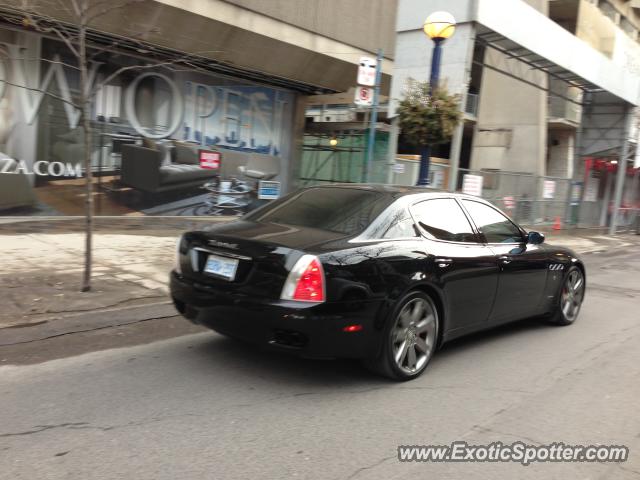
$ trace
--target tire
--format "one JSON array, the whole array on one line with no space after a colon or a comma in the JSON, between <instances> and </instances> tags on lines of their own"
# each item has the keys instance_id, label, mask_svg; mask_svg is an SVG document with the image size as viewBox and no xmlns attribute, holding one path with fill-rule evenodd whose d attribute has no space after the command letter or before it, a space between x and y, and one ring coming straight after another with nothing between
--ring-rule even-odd
<instances>
[{"instance_id":1,"label":"tire","mask_svg":"<svg viewBox=\"0 0 640 480\"><path fill-rule=\"evenodd\" d=\"M388 318L383 331L381 350L378 357L369 359L364 363L367 367L377 373L397 381L405 381L414 379L421 375L426 368L436 350L439 328L439 318L437 308L429 295L419 291L412 291L400 300Z\"/></svg>"},{"instance_id":2,"label":"tire","mask_svg":"<svg viewBox=\"0 0 640 480\"><path fill-rule=\"evenodd\" d=\"M551 323L558 325L565 326L573 324L578 317L583 300L586 286L584 274L580 268L572 266L567 272L560 287L557 297L555 309L550 318Z\"/></svg>"}]
</instances>

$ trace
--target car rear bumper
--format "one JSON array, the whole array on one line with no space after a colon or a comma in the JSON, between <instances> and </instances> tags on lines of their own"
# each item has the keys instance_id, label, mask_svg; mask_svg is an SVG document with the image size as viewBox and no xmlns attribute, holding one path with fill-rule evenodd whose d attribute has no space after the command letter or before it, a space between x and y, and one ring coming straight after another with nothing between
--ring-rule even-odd
<instances>
[{"instance_id":1,"label":"car rear bumper","mask_svg":"<svg viewBox=\"0 0 640 480\"><path fill-rule=\"evenodd\" d=\"M177 310L191 322L205 326L223 334L273 349L295 353L301 356L319 358L365 358L376 354L379 344L381 327L378 317L383 301L377 300L315 304L259 299L227 293L182 277L174 271L170 277L170 292ZM343 328L356 324L362 327L359 331L345 332Z\"/></svg>"}]
</instances>

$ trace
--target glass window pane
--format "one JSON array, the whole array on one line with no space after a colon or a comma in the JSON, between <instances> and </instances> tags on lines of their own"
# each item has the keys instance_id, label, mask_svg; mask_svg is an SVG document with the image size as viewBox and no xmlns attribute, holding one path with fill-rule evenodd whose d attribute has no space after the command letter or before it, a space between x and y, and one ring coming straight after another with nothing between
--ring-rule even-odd
<instances>
[{"instance_id":1,"label":"glass window pane","mask_svg":"<svg viewBox=\"0 0 640 480\"><path fill-rule=\"evenodd\" d=\"M477 240L472 228L462 210L454 199L435 199L425 201L417 204L412 207L412 212L420 227L433 237L440 240L460 242L476 242Z\"/></svg>"},{"instance_id":2,"label":"glass window pane","mask_svg":"<svg viewBox=\"0 0 640 480\"><path fill-rule=\"evenodd\" d=\"M400 209L393 215L385 225L385 230L382 237L386 239L416 237L418 236L414 227L414 222L406 209Z\"/></svg>"},{"instance_id":3,"label":"glass window pane","mask_svg":"<svg viewBox=\"0 0 640 480\"><path fill-rule=\"evenodd\" d=\"M295 193L274 201L262 208L246 215L244 219L262 222L270 222L295 226L308 227L352 235L363 231L389 204L389 197L378 192L355 188L347 188L315 187Z\"/></svg>"},{"instance_id":4,"label":"glass window pane","mask_svg":"<svg viewBox=\"0 0 640 480\"><path fill-rule=\"evenodd\" d=\"M522 242L522 236L521 232L510 220L495 209L487 205L477 202L469 200L463 200L463 204L468 211L480 232L483 233L488 243L517 243Z\"/></svg>"}]
</instances>

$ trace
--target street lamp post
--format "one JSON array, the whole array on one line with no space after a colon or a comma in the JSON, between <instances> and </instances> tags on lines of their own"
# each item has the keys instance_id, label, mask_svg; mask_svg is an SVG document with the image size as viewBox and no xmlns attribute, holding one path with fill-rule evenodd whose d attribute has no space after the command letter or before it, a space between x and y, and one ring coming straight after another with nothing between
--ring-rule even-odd
<instances>
[{"instance_id":1,"label":"street lamp post","mask_svg":"<svg viewBox=\"0 0 640 480\"><path fill-rule=\"evenodd\" d=\"M424 32L434 43L432 54L429 87L430 98L438 85L440 72L440 67L442 52L442 45L444 41L452 36L455 30L456 25L455 18L448 12L439 11L435 12L428 16L424 23L423 28ZM420 169L419 170L418 186L428 186L429 167L431 150L431 145L424 145L421 149Z\"/></svg>"}]
</instances>

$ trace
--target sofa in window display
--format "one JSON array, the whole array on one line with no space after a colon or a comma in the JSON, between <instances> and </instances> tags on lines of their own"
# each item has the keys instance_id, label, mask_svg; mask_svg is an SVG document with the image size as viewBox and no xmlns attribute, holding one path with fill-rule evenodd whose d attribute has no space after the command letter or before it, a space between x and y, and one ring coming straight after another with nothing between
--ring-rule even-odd
<instances>
[{"instance_id":1,"label":"sofa in window display","mask_svg":"<svg viewBox=\"0 0 640 480\"><path fill-rule=\"evenodd\" d=\"M247 164L238 166L238 171L244 176L256 181L265 180L271 180L277 176L280 172L280 158L269 155L259 155L251 154L248 159Z\"/></svg>"},{"instance_id":2,"label":"sofa in window display","mask_svg":"<svg viewBox=\"0 0 640 480\"><path fill-rule=\"evenodd\" d=\"M173 140L157 142L145 138L142 145L122 145L122 162L121 183L147 193L158 193L203 186L219 175L223 178L236 177L240 174L255 180L267 180L276 177L280 172L280 158L273 156L220 148L214 148L222 154L221 167L219 171L200 168L199 151L202 147L198 144Z\"/></svg>"},{"instance_id":3,"label":"sofa in window display","mask_svg":"<svg viewBox=\"0 0 640 480\"><path fill-rule=\"evenodd\" d=\"M200 168L198 153L199 145L182 142L155 142L145 139L143 145L122 145L121 183L125 185L150 194L198 187L217 176L219 172Z\"/></svg>"}]
</instances>

